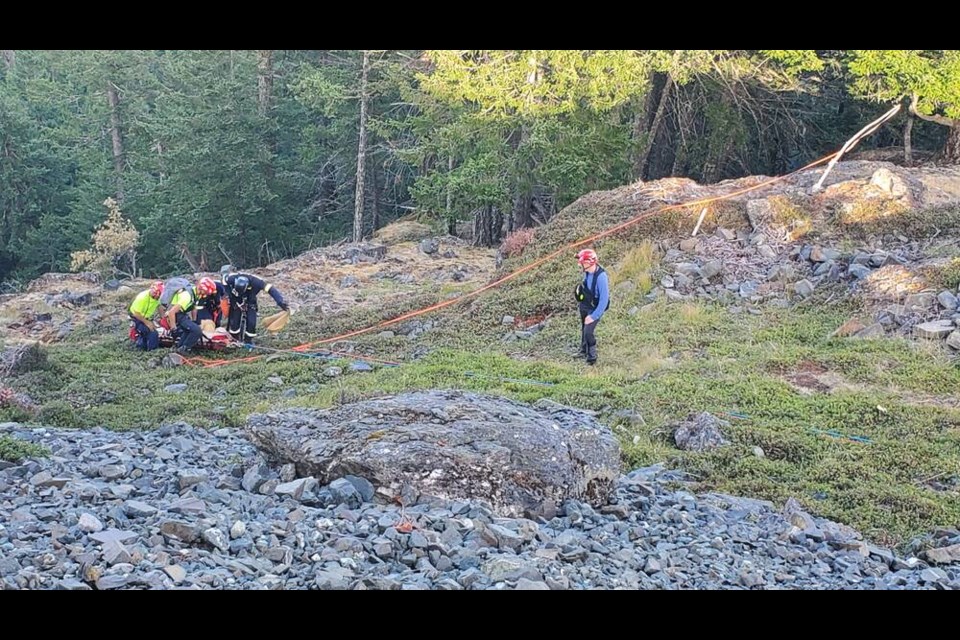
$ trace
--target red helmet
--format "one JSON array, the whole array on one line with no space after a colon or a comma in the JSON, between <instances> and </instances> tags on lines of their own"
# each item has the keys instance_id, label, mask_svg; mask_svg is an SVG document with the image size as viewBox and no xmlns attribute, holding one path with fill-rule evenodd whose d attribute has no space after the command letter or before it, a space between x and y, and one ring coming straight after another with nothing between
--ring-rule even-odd
<instances>
[{"instance_id":1,"label":"red helmet","mask_svg":"<svg viewBox=\"0 0 960 640\"><path fill-rule=\"evenodd\" d=\"M157 281L150 286L149 293L150 297L155 299L159 299L163 293L164 289L164 283L161 281Z\"/></svg>"},{"instance_id":2,"label":"red helmet","mask_svg":"<svg viewBox=\"0 0 960 640\"><path fill-rule=\"evenodd\" d=\"M578 252L577 257L578 262L583 268L588 268L597 264L598 262L598 258L596 252L591 249L585 249Z\"/></svg>"},{"instance_id":3,"label":"red helmet","mask_svg":"<svg viewBox=\"0 0 960 640\"><path fill-rule=\"evenodd\" d=\"M210 277L205 277L200 279L197 289L201 296L206 296L213 295L217 290L216 284Z\"/></svg>"}]
</instances>

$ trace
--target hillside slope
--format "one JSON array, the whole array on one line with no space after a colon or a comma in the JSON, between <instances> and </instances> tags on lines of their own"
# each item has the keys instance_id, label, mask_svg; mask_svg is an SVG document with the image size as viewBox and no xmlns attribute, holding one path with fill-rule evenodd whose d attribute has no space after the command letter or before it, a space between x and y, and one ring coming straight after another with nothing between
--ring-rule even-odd
<instances>
[{"instance_id":1,"label":"hillside slope","mask_svg":"<svg viewBox=\"0 0 960 640\"><path fill-rule=\"evenodd\" d=\"M883 163L840 162L821 193L810 195L820 169L708 208L696 239L690 236L702 209L690 208L655 217L596 245L614 283L613 306L599 326L600 365L590 370L574 358L578 328L571 292L579 277L573 254L459 305L339 344L320 356L265 352L262 360L212 369L161 366L161 357L130 351L119 306L133 291L107 292L97 283L60 280L38 296L51 310L32 307L31 293L0 300L4 341L37 336L19 316L61 313L74 324L49 350L47 364L4 383L30 397L35 413L15 406L0 410L0 419L35 421L54 426L152 427L178 419L203 427L239 425L252 412L278 406L322 406L412 389L457 388L497 393L524 400L546 398L596 411L619 432L630 466L666 461L695 475L701 487L781 502L792 496L816 514L856 526L877 541L893 545L960 520L960 377L946 339L918 339L918 325L934 320L953 321L957 285L960 173L956 168L906 169ZM358 328L467 292L494 275L494 255L445 240L428 256L416 242L393 245L331 248L269 267L261 272L290 293L298 311L285 333L264 339L265 347L284 348ZM504 261L501 274L657 206L716 196L759 183L758 177L709 186L671 179L585 195L536 232L529 246ZM729 446L698 453L677 450L671 436L672 424L702 410L724 418ZM94 294L91 304L68 310L77 300L49 299L63 290L72 295Z\"/></svg>"}]
</instances>

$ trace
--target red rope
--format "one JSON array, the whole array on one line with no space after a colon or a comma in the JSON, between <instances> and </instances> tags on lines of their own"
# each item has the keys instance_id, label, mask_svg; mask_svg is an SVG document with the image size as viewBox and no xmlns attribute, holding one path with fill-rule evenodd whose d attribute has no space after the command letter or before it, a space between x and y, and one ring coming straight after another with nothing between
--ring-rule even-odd
<instances>
[{"instance_id":1,"label":"red rope","mask_svg":"<svg viewBox=\"0 0 960 640\"><path fill-rule=\"evenodd\" d=\"M656 215L690 207L698 207L733 198L785 180L790 177L814 167L828 162L840 153L835 152L782 176L773 177L752 186L743 188L726 194L678 204L662 206L640 214L631 219L586 238L581 239L562 247L487 284L459 297L431 305L364 328L351 331L331 337L295 346L290 351L300 353L311 350L319 345L330 344L383 329L401 322L469 300L519 277L564 254L620 232ZM221 360L193 359L205 361L204 367L214 367L257 360L265 356L260 355L237 359Z\"/></svg>"}]
</instances>

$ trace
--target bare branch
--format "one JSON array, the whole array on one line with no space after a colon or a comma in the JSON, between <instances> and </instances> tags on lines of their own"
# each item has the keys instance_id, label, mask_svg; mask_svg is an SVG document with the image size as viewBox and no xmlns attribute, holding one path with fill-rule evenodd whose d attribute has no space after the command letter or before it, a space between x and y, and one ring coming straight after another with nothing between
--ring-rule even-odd
<instances>
[{"instance_id":1,"label":"bare branch","mask_svg":"<svg viewBox=\"0 0 960 640\"><path fill-rule=\"evenodd\" d=\"M960 121L952 119L947 117L934 114L932 115L927 115L920 113L917 109L917 105L919 97L917 93L913 92L911 100L909 110L913 115L927 121L933 122L944 126L951 127L958 126Z\"/></svg>"}]
</instances>

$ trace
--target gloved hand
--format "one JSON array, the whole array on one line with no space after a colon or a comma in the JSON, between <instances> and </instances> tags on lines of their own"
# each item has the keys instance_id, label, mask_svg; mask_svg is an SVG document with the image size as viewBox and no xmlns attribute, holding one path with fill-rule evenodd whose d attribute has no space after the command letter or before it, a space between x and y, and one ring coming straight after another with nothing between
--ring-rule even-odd
<instances>
[{"instance_id":1,"label":"gloved hand","mask_svg":"<svg viewBox=\"0 0 960 640\"><path fill-rule=\"evenodd\" d=\"M289 304L285 302L283 302L278 304L279 308L283 311L289 312Z\"/></svg>"}]
</instances>

